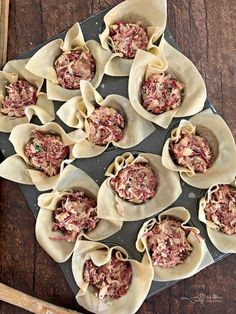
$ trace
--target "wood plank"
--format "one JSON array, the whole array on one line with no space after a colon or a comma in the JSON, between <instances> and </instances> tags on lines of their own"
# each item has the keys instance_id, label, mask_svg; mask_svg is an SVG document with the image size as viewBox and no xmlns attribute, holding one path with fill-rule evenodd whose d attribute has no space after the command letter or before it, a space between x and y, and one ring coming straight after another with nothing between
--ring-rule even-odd
<instances>
[{"instance_id":1,"label":"wood plank","mask_svg":"<svg viewBox=\"0 0 236 314\"><path fill-rule=\"evenodd\" d=\"M224 0L170 0L168 4L168 26L175 37L181 49L196 65L206 81L209 96L225 119L236 137L236 107L234 103L236 90L234 86L236 71L234 59L235 52L234 35L236 27L236 2ZM16 184L0 179L0 280L20 290L61 306L79 310L68 285L59 268L35 242L34 233L34 219ZM66 0L61 2L54 0L12 0L10 9L9 44L8 58L14 58L19 54L31 49L46 39L72 25L75 21L83 19L107 7L121 2L121 0ZM140 314L165 313L225 313L234 313L236 304L232 294L236 286L235 272L234 267L236 256L230 256L209 268L150 299L145 302L138 312ZM0 314L28 313L0 302ZM8 195L15 195L10 200Z\"/></svg>"},{"instance_id":2,"label":"wood plank","mask_svg":"<svg viewBox=\"0 0 236 314\"><path fill-rule=\"evenodd\" d=\"M76 311L72 311L61 307L55 306L55 305L36 298L21 292L21 291L12 288L8 286L1 283L0 284L0 300L11 304L37 314L46 314L50 313L55 314L78 314L80 313Z\"/></svg>"},{"instance_id":3,"label":"wood plank","mask_svg":"<svg viewBox=\"0 0 236 314\"><path fill-rule=\"evenodd\" d=\"M0 26L1 24L0 31L0 67L2 67L6 62L7 58L7 54L8 34L8 26L9 14L9 10L10 0L1 0L0 5Z\"/></svg>"}]
</instances>

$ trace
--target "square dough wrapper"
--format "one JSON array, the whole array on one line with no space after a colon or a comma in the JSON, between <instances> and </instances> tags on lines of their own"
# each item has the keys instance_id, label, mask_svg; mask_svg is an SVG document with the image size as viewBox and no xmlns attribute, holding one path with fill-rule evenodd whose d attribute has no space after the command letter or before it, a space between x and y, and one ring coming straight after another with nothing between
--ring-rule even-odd
<instances>
[{"instance_id":1,"label":"square dough wrapper","mask_svg":"<svg viewBox=\"0 0 236 314\"><path fill-rule=\"evenodd\" d=\"M149 264L140 263L129 258L127 252L122 247L116 246L110 248L102 243L82 241L77 241L76 247L72 259L72 269L75 280L80 290L76 297L78 303L86 309L95 313L110 314L110 313L131 314L136 312L143 302L150 288L153 276L153 271ZM123 259L119 253L120 260L129 261L132 268L132 277L130 286L126 294L118 299L111 301L101 300L95 296L95 292L94 288L89 286L90 285L83 280L83 268L86 261L91 258L96 265L100 266L108 262L111 258L112 252L114 250L119 251L124 255Z\"/></svg>"},{"instance_id":2,"label":"square dough wrapper","mask_svg":"<svg viewBox=\"0 0 236 314\"><path fill-rule=\"evenodd\" d=\"M205 243L205 240L200 236L200 232L197 228L185 226L190 219L190 214L188 210L183 207L173 207L163 212L159 215L157 219L153 218L145 222L141 228L138 234L136 243L136 247L139 252L145 252L143 257L143 261L152 263L150 254L147 246L147 242L146 237L142 237L147 231L151 230L155 223L161 220L163 216L168 216L176 218L183 221L182 226L185 229L191 230L187 237L188 242L191 244L192 248L191 254L185 259L184 263L176 265L175 267L166 268L158 266L152 266L154 270L154 281L167 281L184 279L194 275L195 274L205 267L213 263L214 261Z\"/></svg>"},{"instance_id":3,"label":"square dough wrapper","mask_svg":"<svg viewBox=\"0 0 236 314\"><path fill-rule=\"evenodd\" d=\"M37 241L44 249L55 261L60 263L65 261L69 258L73 251L76 243L71 243L64 240L58 240L50 239L50 237L59 237L63 234L60 230L56 231L52 231L52 227L53 219L52 215L57 206L58 201L64 196L74 191L82 191L96 200L99 188L96 182L86 173L82 170L72 165L67 165L61 173L58 181L52 192L43 194L40 195L38 199L38 205L40 209L36 222L35 230ZM120 230L122 224L117 221L110 221L101 219L95 229L87 232L82 232L78 237L78 239L84 238L94 241L99 241L108 237Z\"/></svg>"},{"instance_id":4,"label":"square dough wrapper","mask_svg":"<svg viewBox=\"0 0 236 314\"><path fill-rule=\"evenodd\" d=\"M11 83L15 83L19 79L24 79L37 88L37 101L35 105L26 106L25 113L26 116L22 117L11 117L0 112L0 132L11 132L15 126L29 122L34 115L38 116L38 117L42 124L49 122L55 119L55 115L53 102L47 98L47 95L41 91L43 79L33 74L25 69L25 65L29 62L30 59L20 59L18 60L13 60L8 62L0 73L0 107L5 94L5 86Z\"/></svg>"}]
</instances>

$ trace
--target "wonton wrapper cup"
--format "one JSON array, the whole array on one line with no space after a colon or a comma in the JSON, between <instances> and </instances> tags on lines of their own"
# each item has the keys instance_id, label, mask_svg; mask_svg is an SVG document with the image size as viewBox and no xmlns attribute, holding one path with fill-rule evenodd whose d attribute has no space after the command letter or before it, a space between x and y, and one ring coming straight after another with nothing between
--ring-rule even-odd
<instances>
[{"instance_id":1,"label":"wonton wrapper cup","mask_svg":"<svg viewBox=\"0 0 236 314\"><path fill-rule=\"evenodd\" d=\"M47 94L49 99L57 100L62 101L66 101L73 97L81 94L79 89L67 89L63 87L59 84L55 69L54 68L54 62L63 52L68 51L81 49L85 51L90 51L96 62L96 70L95 75L91 82L94 87L98 87L102 79L104 72L105 65L108 60L111 54L104 49L103 49L99 43L94 40L90 40L86 42L84 40L83 34L81 29L79 23L75 23L68 31L66 34L64 41L61 39L56 39L50 42L37 51L27 64L26 69L35 74L47 80Z\"/></svg>"},{"instance_id":2,"label":"wonton wrapper cup","mask_svg":"<svg viewBox=\"0 0 236 314\"><path fill-rule=\"evenodd\" d=\"M138 144L155 131L155 127L148 121L139 116L133 109L128 99L118 95L110 95L103 99L97 91L92 86L88 81L81 81L81 90L82 96L75 97L66 102L57 112L57 114L64 123L71 127L81 129L81 139L77 141L72 152L76 158L86 158L96 156L100 154L106 150L110 143L112 143L115 147L119 147L124 149L132 147ZM91 115L95 109L95 105L103 107L110 107L115 109L124 116L125 122L124 136L119 142L111 142L103 146L93 144L88 140L89 132L89 126L87 120Z\"/></svg>"},{"instance_id":3,"label":"wonton wrapper cup","mask_svg":"<svg viewBox=\"0 0 236 314\"><path fill-rule=\"evenodd\" d=\"M16 154L9 157L3 161L0 165L0 175L6 179L16 182L29 185L35 185L39 191L43 191L48 190L54 187L57 182L59 178L59 174L51 177L48 176L41 171L37 170L30 165L28 158L24 153L24 147L29 141L32 136L32 131L36 129L44 133L55 134L60 135L63 143L69 146L70 150L70 154L69 159L73 161L72 149L74 144L74 140L68 135L65 132L58 124L53 122L49 122L42 126L40 126L33 124L23 124L15 127L12 131L9 138L10 142L13 144Z\"/></svg>"},{"instance_id":4,"label":"wonton wrapper cup","mask_svg":"<svg viewBox=\"0 0 236 314\"><path fill-rule=\"evenodd\" d=\"M58 181L52 192L50 193L41 194L38 199L38 205L40 209L37 219L35 228L37 241L54 260L60 263L66 261L70 256L74 250L75 242L69 242L65 240L60 240L50 239L50 237L56 238L62 236L63 233L60 230L56 231L52 231L53 216L53 212L57 207L58 201L65 195L67 195L73 191L83 191L87 195L96 200L99 188L97 184L88 174L72 165L68 165L61 173ZM78 237L79 240L83 236L86 238L93 241L99 241L110 236L121 229L121 223L104 220L100 220L95 228L90 231L82 232Z\"/></svg>"},{"instance_id":5,"label":"wonton wrapper cup","mask_svg":"<svg viewBox=\"0 0 236 314\"><path fill-rule=\"evenodd\" d=\"M219 226L218 226L212 222L207 220L206 217L204 210L208 203L209 203L211 194L216 191L217 191L219 187L216 183L216 185L211 186L204 197L202 197L199 203L199 220L206 224L206 227L208 235L211 241L216 248L220 251L224 253L236 253L236 234L229 235L219 230ZM234 180L235 181L231 184L235 189L236 187L236 180Z\"/></svg>"},{"instance_id":6,"label":"wonton wrapper cup","mask_svg":"<svg viewBox=\"0 0 236 314\"><path fill-rule=\"evenodd\" d=\"M157 55L160 55L160 49L154 44L160 37L163 33L165 29L166 25L167 13L167 7L166 0L157 0L159 1L151 0L126 0L116 6L107 13L104 18L105 29L101 35L99 35L102 47L109 51L113 51L110 45L111 39L109 36L109 26L116 22L123 21L130 23L136 23L140 20L147 28L147 32L149 39L147 50ZM105 69L105 74L112 76L129 76L130 69L134 59L128 59L122 58L121 54L119 53L112 52L112 55L110 59L107 63Z\"/></svg>"},{"instance_id":7,"label":"wonton wrapper cup","mask_svg":"<svg viewBox=\"0 0 236 314\"><path fill-rule=\"evenodd\" d=\"M163 36L160 44L160 48L164 57L164 59L142 50L138 50L130 71L129 86L129 98L132 105L136 112L146 119L166 129L169 125L174 117L183 117L193 115L199 112L203 109L206 98L206 87L203 79L193 63L181 53L170 45ZM164 73L170 74L179 81L184 84L184 93L182 102L179 108L158 114L154 114L148 111L142 106L141 99L141 88L143 80L148 79L149 76L156 73Z\"/></svg>"},{"instance_id":8,"label":"wonton wrapper cup","mask_svg":"<svg viewBox=\"0 0 236 314\"><path fill-rule=\"evenodd\" d=\"M180 225L186 230L190 230L186 240L191 244L192 248L191 254L185 259L184 263L176 265L175 267L171 267L167 268L152 265L154 272L154 281L165 281L178 280L190 277L198 272L203 268L214 262L214 261L206 246L205 241L200 235L200 231L196 227L185 226L190 219L190 212L183 207L173 207L161 213L157 218L159 219L153 218L145 222L141 228L138 234L136 243L136 247L139 252L145 252L142 263L143 262L147 263L147 261L152 262L147 245L147 238L143 236L146 232L150 231L157 221L161 221L163 217L170 216L176 218L184 222Z\"/></svg>"},{"instance_id":9,"label":"wonton wrapper cup","mask_svg":"<svg viewBox=\"0 0 236 314\"><path fill-rule=\"evenodd\" d=\"M120 221L133 221L143 219L153 215L159 212L167 207L171 204L178 198L182 191L179 178L175 172L167 170L161 163L161 157L157 155L145 153L141 153L135 158L131 153L127 152L115 158L115 160L108 168L106 174L109 178L104 181L99 190L98 197L98 217ZM134 204L120 198L110 185L110 179L118 174L118 171L135 162L139 162L148 163L154 171L158 180L158 186L156 195L145 203L141 204Z\"/></svg>"},{"instance_id":10,"label":"wonton wrapper cup","mask_svg":"<svg viewBox=\"0 0 236 314\"><path fill-rule=\"evenodd\" d=\"M150 288L153 277L153 270L149 263L145 264L129 258L128 253L120 246L109 247L101 243L95 242L81 241L77 241L72 260L72 269L75 280L80 289L76 297L78 303L87 310L96 313L108 314L112 313L127 314L131 314L136 312L142 304L146 297ZM83 280L83 271L86 260L91 259L95 265L100 266L105 264L110 261L112 253L114 250L122 252L125 257L122 257L121 253L116 253L116 257L121 260L130 262L132 270L132 279L128 290L126 294L118 299L112 300L100 299L95 296L95 289Z\"/></svg>"},{"instance_id":11,"label":"wonton wrapper cup","mask_svg":"<svg viewBox=\"0 0 236 314\"><path fill-rule=\"evenodd\" d=\"M10 61L4 66L3 71L0 71L0 107L2 107L2 101L6 95L6 91L5 86L15 82L19 79L24 79L37 88L37 100L36 105L31 105L26 107L25 112L26 117L11 117L0 112L0 132L11 132L14 127L18 125L26 123L30 121L33 115L37 115L42 124L49 122L55 119L54 107L52 101L48 99L46 94L40 91L42 87L43 83L43 79L33 74L25 69L25 66L30 59L19 59Z\"/></svg>"},{"instance_id":12,"label":"wonton wrapper cup","mask_svg":"<svg viewBox=\"0 0 236 314\"><path fill-rule=\"evenodd\" d=\"M162 154L162 164L168 169L179 172L182 179L190 185L199 188L207 188L212 185L220 183L230 183L234 180L236 172L236 149L234 140L230 130L225 122L218 114L215 114L209 109L196 115L187 121L188 120L181 120L179 126L171 132L171 136L165 143ZM195 126L196 128L196 134L206 139L210 146L213 156L213 163L211 167L207 169L206 173L195 173L193 169L189 169L178 165L173 161L170 155L169 148L170 141L177 140L182 132L195 133Z\"/></svg>"}]
</instances>

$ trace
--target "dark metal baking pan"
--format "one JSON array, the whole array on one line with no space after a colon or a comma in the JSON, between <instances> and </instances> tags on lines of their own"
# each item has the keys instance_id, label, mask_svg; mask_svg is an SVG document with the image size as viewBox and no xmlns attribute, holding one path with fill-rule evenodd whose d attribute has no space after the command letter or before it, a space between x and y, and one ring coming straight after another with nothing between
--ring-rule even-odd
<instances>
[{"instance_id":1,"label":"dark metal baking pan","mask_svg":"<svg viewBox=\"0 0 236 314\"><path fill-rule=\"evenodd\" d=\"M181 119L174 119L166 131L160 127L156 126L156 131L141 143L129 150L124 150L110 146L102 155L93 158L85 159L78 159L73 162L74 165L84 170L100 185L105 178L104 173L106 168L114 159L118 155L126 151L134 151L147 152L161 155L163 145L171 130L174 126L178 124ZM220 252L213 246L209 240L204 225L199 221L197 216L198 210L198 203L199 197L203 195L203 191L188 185L182 181L183 192L180 196L170 207L177 206L184 206L191 212L191 224L197 227L201 231L201 235L206 239L207 246L215 262L228 255ZM132 257L140 261L141 257L140 253L135 250L135 243L137 234L141 226L145 220L131 222L125 222L122 229L114 235L102 241L103 243L121 245L129 252ZM128 98L128 77L109 77L105 75L98 89L102 96L105 97L110 94L118 94ZM94 39L99 41L98 35L104 27L103 17L110 10L107 9L91 17L80 23L85 39L85 40ZM38 213L39 209L37 205L37 198L40 194L34 186L19 185L30 207L36 217ZM71 259L60 265L62 270L74 294L77 295L78 288L74 280L71 269ZM15 153L12 145L8 140L9 134L4 133L0 133L0 149L5 158ZM176 281L168 282L153 282L150 290L148 296L149 297L176 283ZM66 30L45 42L31 51L20 56L17 58L29 58L46 43L56 38L64 38ZM170 32L166 29L165 34L166 39L173 47L178 48ZM66 132L73 130L67 126L57 117L56 121L64 128ZM211 108L215 113L215 109L207 98L204 109ZM54 101L55 111L57 111L63 102ZM35 118L32 122L38 124L39 121Z\"/></svg>"}]
</instances>

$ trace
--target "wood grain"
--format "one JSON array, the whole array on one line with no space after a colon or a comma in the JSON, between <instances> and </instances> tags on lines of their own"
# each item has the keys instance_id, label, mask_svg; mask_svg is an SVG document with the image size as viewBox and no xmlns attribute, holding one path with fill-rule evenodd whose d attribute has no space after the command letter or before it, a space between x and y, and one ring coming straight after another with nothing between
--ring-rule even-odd
<instances>
[{"instance_id":1,"label":"wood grain","mask_svg":"<svg viewBox=\"0 0 236 314\"><path fill-rule=\"evenodd\" d=\"M37 314L79 314L79 312L70 310L60 307L54 305L44 301L28 295L1 283L0 284L0 300L8 303Z\"/></svg>"},{"instance_id":2,"label":"wood grain","mask_svg":"<svg viewBox=\"0 0 236 314\"><path fill-rule=\"evenodd\" d=\"M1 0L0 5L0 49L0 67L4 65L6 63L7 57L7 52L8 34L8 30L9 12L9 8L10 0Z\"/></svg>"},{"instance_id":3,"label":"wood grain","mask_svg":"<svg viewBox=\"0 0 236 314\"><path fill-rule=\"evenodd\" d=\"M235 52L236 10L236 2L224 0L168 0L168 25L182 51L194 62L206 81L209 97L222 115L236 138L236 109L235 102L236 90L234 85L236 80ZM0 281L37 297L64 307L80 310L59 268L36 243L34 235L34 218L16 184L0 179ZM121 0L65 0L61 1L51 0L12 0L10 10L8 59L14 58L18 55L31 49L51 36L70 26L77 20L81 21L87 17L109 6L121 2ZM215 313L235 313L236 303L233 293L236 289L236 283L235 256L230 256L219 262L209 267L193 277L178 284L147 300L139 310L138 314L169 313ZM26 313L26 311L15 308L5 303L0 303L0 314ZM9 198L9 194L15 196Z\"/></svg>"}]
</instances>

